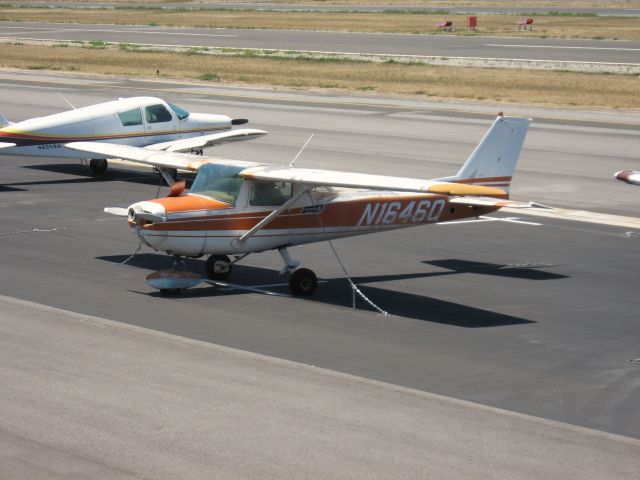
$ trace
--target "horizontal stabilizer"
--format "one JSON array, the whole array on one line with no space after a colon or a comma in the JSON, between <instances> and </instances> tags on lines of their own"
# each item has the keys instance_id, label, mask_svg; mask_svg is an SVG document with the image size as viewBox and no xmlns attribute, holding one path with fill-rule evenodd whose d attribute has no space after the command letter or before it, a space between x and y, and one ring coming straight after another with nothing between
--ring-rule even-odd
<instances>
[{"instance_id":1,"label":"horizontal stabilizer","mask_svg":"<svg viewBox=\"0 0 640 480\"><path fill-rule=\"evenodd\" d=\"M195 137L149 145L144 148L152 150L163 150L169 152L187 152L193 150L197 150L223 143L248 140L266 135L266 131L254 129L238 129L229 131Z\"/></svg>"},{"instance_id":2,"label":"horizontal stabilizer","mask_svg":"<svg viewBox=\"0 0 640 480\"><path fill-rule=\"evenodd\" d=\"M449 203L461 205L466 205L472 207L476 206L481 207L494 207L525 208L531 208L537 205L527 202L522 202L505 199L482 197L461 197L459 198L454 198L449 200Z\"/></svg>"},{"instance_id":3,"label":"horizontal stabilizer","mask_svg":"<svg viewBox=\"0 0 640 480\"><path fill-rule=\"evenodd\" d=\"M15 147L16 145L17 144L13 143L0 142L0 149L5 148Z\"/></svg>"}]
</instances>

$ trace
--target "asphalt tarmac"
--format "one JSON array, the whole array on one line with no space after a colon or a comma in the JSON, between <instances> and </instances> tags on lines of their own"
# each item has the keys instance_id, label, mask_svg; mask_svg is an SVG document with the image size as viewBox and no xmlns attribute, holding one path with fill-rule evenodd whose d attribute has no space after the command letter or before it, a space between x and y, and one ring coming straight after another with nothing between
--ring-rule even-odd
<instances>
[{"instance_id":1,"label":"asphalt tarmac","mask_svg":"<svg viewBox=\"0 0 640 480\"><path fill-rule=\"evenodd\" d=\"M640 438L640 388L637 273L640 250L637 233L609 225L544 219L542 227L502 222L423 227L338 241L334 245L361 291L392 316L373 313L361 300L353 311L351 289L326 243L292 249L292 254L325 281L311 300L289 298L278 272L282 262L275 252L253 255L236 266L231 282L242 286L255 285L282 296L271 296L238 288L198 287L177 298L163 298L144 284L145 274L170 266L170 258L145 250L121 266L136 247L135 237L121 219L103 213L104 206L122 206L156 196L159 178L144 169L112 168L103 179L92 178L78 162L45 158L3 157L0 190L0 246L3 261L0 294L191 338L554 420ZM298 165L433 178L455 172L492 122L487 113L443 111L402 107L356 98L349 102L323 95L271 96L248 89L209 89L196 85L93 78L29 77L8 73L0 78L3 114L14 121L67 109L60 93L77 106L135 94L158 94L193 111L218 112L251 119L250 126L271 131L264 139L217 149L217 155L289 163L311 132L316 135ZM539 118L528 136L514 186L514 197L571 208L637 216L640 198L639 190L611 179L612 172L637 165L638 126L603 122L593 113L593 122ZM188 268L201 271L203 260L191 260Z\"/></svg>"},{"instance_id":2,"label":"asphalt tarmac","mask_svg":"<svg viewBox=\"0 0 640 480\"><path fill-rule=\"evenodd\" d=\"M7 479L207 479L275 478L280 479L404 479L445 478L453 480L475 478L535 480L554 478L628 480L640 469L640 440L605 433L492 408L228 348L0 296L0 465L0 478Z\"/></svg>"},{"instance_id":3,"label":"asphalt tarmac","mask_svg":"<svg viewBox=\"0 0 640 480\"><path fill-rule=\"evenodd\" d=\"M563 39L517 38L517 31L511 38L472 36L383 34L289 30L232 29L183 28L115 25L61 24L0 21L0 37L19 39L104 41L122 43L204 47L246 48L366 54L408 55L450 57L538 60L574 62L640 64L640 43L631 41L579 40Z\"/></svg>"}]
</instances>

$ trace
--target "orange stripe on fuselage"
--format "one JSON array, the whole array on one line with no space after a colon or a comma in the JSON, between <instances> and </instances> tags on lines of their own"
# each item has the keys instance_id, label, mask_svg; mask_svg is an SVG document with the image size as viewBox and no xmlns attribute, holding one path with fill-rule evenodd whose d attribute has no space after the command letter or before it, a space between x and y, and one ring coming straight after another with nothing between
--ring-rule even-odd
<instances>
[{"instance_id":1,"label":"orange stripe on fuselage","mask_svg":"<svg viewBox=\"0 0 640 480\"><path fill-rule=\"evenodd\" d=\"M85 140L93 140L97 141L124 138L151 136L157 136L173 134L181 134L202 132L206 132L216 130L223 130L227 127L212 129L205 129L199 128L195 129L179 130L145 131L125 133L126 132L103 135L89 135L63 136L52 134L46 134L34 132L25 132L23 133L11 131L11 127L0 130L0 138L8 138L22 140L38 141L48 143L58 143Z\"/></svg>"}]
</instances>

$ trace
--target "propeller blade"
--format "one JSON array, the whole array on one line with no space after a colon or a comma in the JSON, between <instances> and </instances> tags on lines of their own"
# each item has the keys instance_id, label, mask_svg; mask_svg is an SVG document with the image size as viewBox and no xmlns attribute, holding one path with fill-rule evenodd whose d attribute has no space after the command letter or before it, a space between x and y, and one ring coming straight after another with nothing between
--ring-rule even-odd
<instances>
[{"instance_id":1,"label":"propeller blade","mask_svg":"<svg viewBox=\"0 0 640 480\"><path fill-rule=\"evenodd\" d=\"M127 217L128 215L128 210L127 208L117 207L106 207L105 209L104 207L104 212L114 215Z\"/></svg>"},{"instance_id":2,"label":"propeller blade","mask_svg":"<svg viewBox=\"0 0 640 480\"><path fill-rule=\"evenodd\" d=\"M248 123L248 119L232 119L232 125L242 125Z\"/></svg>"}]
</instances>

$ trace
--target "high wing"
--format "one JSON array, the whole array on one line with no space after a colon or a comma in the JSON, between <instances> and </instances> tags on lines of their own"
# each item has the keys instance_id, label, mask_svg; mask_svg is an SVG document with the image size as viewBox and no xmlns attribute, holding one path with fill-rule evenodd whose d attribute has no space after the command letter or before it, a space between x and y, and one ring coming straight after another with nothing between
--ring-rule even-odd
<instances>
[{"instance_id":1,"label":"high wing","mask_svg":"<svg viewBox=\"0 0 640 480\"><path fill-rule=\"evenodd\" d=\"M344 172L338 171L275 166L257 166L240 171L240 176L248 179L268 181L281 181L304 184L312 187L323 186L370 189L375 190L388 190L405 192L445 194L451 196L459 196L472 195L507 198L506 192L498 188L449 182L423 180L412 178Z\"/></svg>"},{"instance_id":2,"label":"high wing","mask_svg":"<svg viewBox=\"0 0 640 480\"><path fill-rule=\"evenodd\" d=\"M421 180L414 178L387 176L316 169L309 169L269 165L261 165L255 162L246 162L211 158L184 153L157 151L139 147L99 142L73 142L65 145L69 148L115 158L120 158L155 166L159 168L175 168L196 171L205 163L233 165L246 168L240 172L240 176L247 179L269 181L282 181L303 184L309 187L323 186L406 192L443 194L451 196L477 196L507 198L506 192L498 188L441 181Z\"/></svg>"},{"instance_id":3,"label":"high wing","mask_svg":"<svg viewBox=\"0 0 640 480\"><path fill-rule=\"evenodd\" d=\"M169 152L182 152L204 148L219 144L237 141L241 141L259 137L267 134L266 131L254 129L238 129L225 132L206 135L167 142L159 143L146 146L145 148L152 150L161 150Z\"/></svg>"},{"instance_id":4,"label":"high wing","mask_svg":"<svg viewBox=\"0 0 640 480\"><path fill-rule=\"evenodd\" d=\"M209 159L206 157L191 154L150 150L146 148L110 143L96 142L74 142L64 145L68 148L94 154L103 155L109 158L118 158L132 161L154 166L159 168L180 169L192 171L197 171L201 165L208 163L214 163L227 164L241 166L256 166L255 162L228 161L215 159Z\"/></svg>"}]
</instances>

